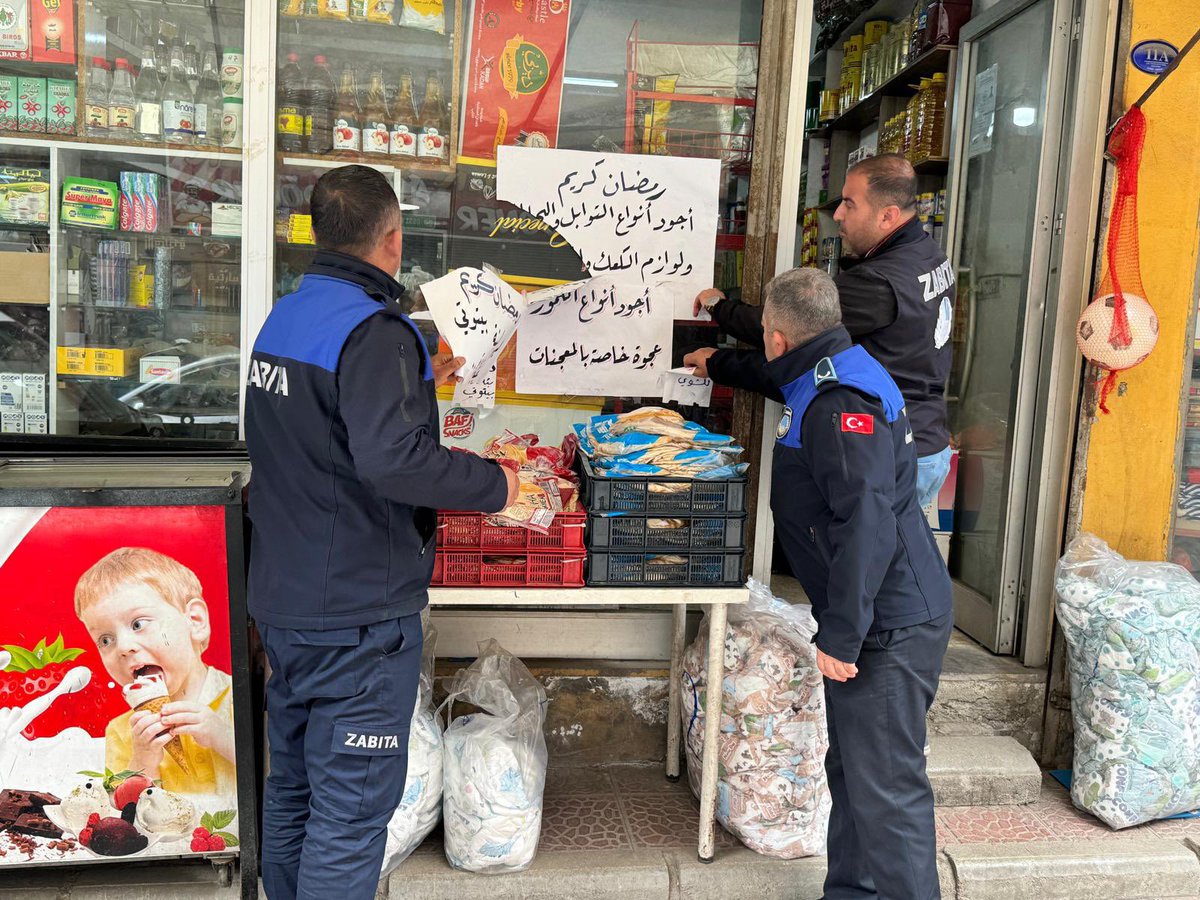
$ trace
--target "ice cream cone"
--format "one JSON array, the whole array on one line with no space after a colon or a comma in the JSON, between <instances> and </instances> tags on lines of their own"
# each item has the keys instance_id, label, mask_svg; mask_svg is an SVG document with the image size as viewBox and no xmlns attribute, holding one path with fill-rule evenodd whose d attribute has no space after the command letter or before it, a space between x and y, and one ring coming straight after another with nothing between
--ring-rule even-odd
<instances>
[{"instance_id":1,"label":"ice cream cone","mask_svg":"<svg viewBox=\"0 0 1200 900\"><path fill-rule=\"evenodd\" d=\"M172 736L171 740L165 745L165 750L185 774L190 775L191 771L183 748L181 739L177 736ZM154 697L140 704L134 711L146 711L160 714L164 706L170 702L170 697Z\"/></svg>"}]
</instances>

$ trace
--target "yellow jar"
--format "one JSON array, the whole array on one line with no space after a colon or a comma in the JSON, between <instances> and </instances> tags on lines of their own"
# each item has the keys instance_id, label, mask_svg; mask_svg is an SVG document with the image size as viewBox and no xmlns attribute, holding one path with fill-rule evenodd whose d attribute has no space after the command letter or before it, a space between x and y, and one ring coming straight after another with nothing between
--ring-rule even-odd
<instances>
[{"instance_id":1,"label":"yellow jar","mask_svg":"<svg viewBox=\"0 0 1200 900\"><path fill-rule=\"evenodd\" d=\"M864 35L860 33L849 37L843 46L843 64L861 64L864 50Z\"/></svg>"},{"instance_id":2,"label":"yellow jar","mask_svg":"<svg viewBox=\"0 0 1200 900\"><path fill-rule=\"evenodd\" d=\"M880 42L889 30L890 24L889 20L873 20L865 23L864 30L864 47L868 47Z\"/></svg>"}]
</instances>

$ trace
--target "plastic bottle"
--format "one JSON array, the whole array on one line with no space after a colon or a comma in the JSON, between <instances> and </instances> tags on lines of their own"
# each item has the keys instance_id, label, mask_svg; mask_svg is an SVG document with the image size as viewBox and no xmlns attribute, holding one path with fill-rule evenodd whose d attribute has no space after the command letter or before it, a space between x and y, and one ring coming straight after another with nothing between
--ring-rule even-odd
<instances>
[{"instance_id":1,"label":"plastic bottle","mask_svg":"<svg viewBox=\"0 0 1200 900\"><path fill-rule=\"evenodd\" d=\"M195 99L195 141L198 146L218 147L221 143L221 128L223 97L215 49L210 49L205 52L203 69Z\"/></svg>"},{"instance_id":2,"label":"plastic bottle","mask_svg":"<svg viewBox=\"0 0 1200 900\"><path fill-rule=\"evenodd\" d=\"M155 59L153 43L147 42L143 50L141 69L135 84L134 94L136 110L135 136L140 141L150 143L162 142L162 109L161 105L162 81Z\"/></svg>"},{"instance_id":3,"label":"plastic bottle","mask_svg":"<svg viewBox=\"0 0 1200 900\"><path fill-rule=\"evenodd\" d=\"M908 48L907 59L909 63L917 59L925 49L924 40L928 17L929 0L919 0L914 8L913 29Z\"/></svg>"},{"instance_id":4,"label":"plastic bottle","mask_svg":"<svg viewBox=\"0 0 1200 900\"><path fill-rule=\"evenodd\" d=\"M87 90L85 108L86 134L93 137L108 137L108 97L110 90L109 66L106 60L101 57L93 57L88 70Z\"/></svg>"},{"instance_id":5,"label":"plastic bottle","mask_svg":"<svg viewBox=\"0 0 1200 900\"><path fill-rule=\"evenodd\" d=\"M333 151L341 155L355 156L361 151L361 111L358 101L354 69L347 63L343 68L338 95L335 106L333 128Z\"/></svg>"},{"instance_id":6,"label":"plastic bottle","mask_svg":"<svg viewBox=\"0 0 1200 900\"><path fill-rule=\"evenodd\" d=\"M198 88L200 76L199 66L200 66L198 50L194 43L189 42L185 45L184 54L184 61L187 83L194 96Z\"/></svg>"},{"instance_id":7,"label":"plastic bottle","mask_svg":"<svg viewBox=\"0 0 1200 900\"><path fill-rule=\"evenodd\" d=\"M906 105L904 116L905 116L901 152L905 157L911 160L915 153L918 143L920 86L912 86L915 92ZM921 79L923 83L927 79Z\"/></svg>"},{"instance_id":8,"label":"plastic bottle","mask_svg":"<svg viewBox=\"0 0 1200 900\"><path fill-rule=\"evenodd\" d=\"M162 95L162 123L165 140L173 144L189 144L193 142L195 117L194 95L190 90L187 83L182 49L177 41L172 44L170 58L170 67Z\"/></svg>"},{"instance_id":9,"label":"plastic bottle","mask_svg":"<svg viewBox=\"0 0 1200 900\"><path fill-rule=\"evenodd\" d=\"M376 71L372 76L364 105L361 137L363 153L372 154L385 154L389 153L390 131L390 117L386 102L382 71Z\"/></svg>"},{"instance_id":10,"label":"plastic bottle","mask_svg":"<svg viewBox=\"0 0 1200 900\"><path fill-rule=\"evenodd\" d=\"M448 154L448 111L442 97L442 87L440 78L435 71L430 71L427 76L425 96L419 114L419 121L421 132L418 144L418 157L434 159L446 159Z\"/></svg>"},{"instance_id":11,"label":"plastic bottle","mask_svg":"<svg viewBox=\"0 0 1200 900\"><path fill-rule=\"evenodd\" d=\"M327 58L322 55L316 55L306 83L305 141L307 152L317 154L326 154L331 151L333 144L333 109L337 94L337 87L328 66Z\"/></svg>"},{"instance_id":12,"label":"plastic bottle","mask_svg":"<svg viewBox=\"0 0 1200 900\"><path fill-rule=\"evenodd\" d=\"M413 77L411 72L406 71L401 74L399 89L391 105L392 117L389 150L390 154L400 156L415 157L417 150L417 141L419 133L418 116L413 87Z\"/></svg>"},{"instance_id":13,"label":"plastic bottle","mask_svg":"<svg viewBox=\"0 0 1200 900\"><path fill-rule=\"evenodd\" d=\"M279 71L277 82L277 140L279 149L284 152L293 153L302 152L304 148L304 124L306 112L303 105L304 79L299 66L299 55L293 52L287 55L285 64Z\"/></svg>"},{"instance_id":14,"label":"plastic bottle","mask_svg":"<svg viewBox=\"0 0 1200 900\"><path fill-rule=\"evenodd\" d=\"M937 72L930 80L929 86L923 93L921 111L921 127L918 150L918 157L922 159L941 155L943 145L946 95L946 74Z\"/></svg>"},{"instance_id":15,"label":"plastic bottle","mask_svg":"<svg viewBox=\"0 0 1200 900\"><path fill-rule=\"evenodd\" d=\"M136 114L136 106L134 94L132 70L127 59L119 57L116 61L116 69L108 97L108 127L109 137L128 141L133 139Z\"/></svg>"}]
</instances>

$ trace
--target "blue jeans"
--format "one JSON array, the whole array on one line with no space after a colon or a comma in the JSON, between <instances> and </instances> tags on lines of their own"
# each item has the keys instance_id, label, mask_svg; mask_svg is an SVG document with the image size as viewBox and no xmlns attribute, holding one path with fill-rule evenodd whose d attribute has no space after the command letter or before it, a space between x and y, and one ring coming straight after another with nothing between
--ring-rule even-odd
<instances>
[{"instance_id":1,"label":"blue jeans","mask_svg":"<svg viewBox=\"0 0 1200 900\"><path fill-rule=\"evenodd\" d=\"M952 452L949 446L941 451L931 455L918 458L917 484L917 498L919 506L923 510L936 499L949 473Z\"/></svg>"}]
</instances>

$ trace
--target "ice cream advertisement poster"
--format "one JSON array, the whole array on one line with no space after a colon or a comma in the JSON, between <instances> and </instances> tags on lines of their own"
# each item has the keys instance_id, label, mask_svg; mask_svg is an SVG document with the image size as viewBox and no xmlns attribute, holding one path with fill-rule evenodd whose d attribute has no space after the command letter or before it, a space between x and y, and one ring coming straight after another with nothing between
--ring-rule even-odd
<instances>
[{"instance_id":1,"label":"ice cream advertisement poster","mask_svg":"<svg viewBox=\"0 0 1200 900\"><path fill-rule=\"evenodd\" d=\"M0 508L0 792L0 868L239 852L225 515L222 507L106 507Z\"/></svg>"}]
</instances>

